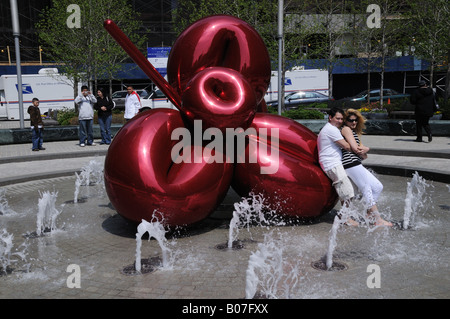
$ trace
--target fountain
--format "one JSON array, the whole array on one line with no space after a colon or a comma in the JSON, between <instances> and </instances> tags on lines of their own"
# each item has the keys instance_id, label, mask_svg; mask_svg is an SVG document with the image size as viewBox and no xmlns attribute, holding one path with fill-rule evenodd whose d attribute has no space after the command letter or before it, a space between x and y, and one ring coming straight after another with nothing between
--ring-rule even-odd
<instances>
[{"instance_id":1,"label":"fountain","mask_svg":"<svg viewBox=\"0 0 450 319\"><path fill-rule=\"evenodd\" d=\"M11 258L11 250L13 246L12 239L13 239L13 235L8 233L6 230L2 229L0 233L0 275L5 274L6 274L12 270L10 270Z\"/></svg>"},{"instance_id":2,"label":"fountain","mask_svg":"<svg viewBox=\"0 0 450 319\"><path fill-rule=\"evenodd\" d=\"M426 204L427 200L425 196L427 193L427 188L430 186L425 179L423 179L416 171L413 176L411 181L407 183L407 191L405 199L405 207L403 220L402 227L405 230L413 227L416 217L420 210L424 208Z\"/></svg>"},{"instance_id":3,"label":"fountain","mask_svg":"<svg viewBox=\"0 0 450 319\"><path fill-rule=\"evenodd\" d=\"M6 196L6 190L2 188L0 188L0 215L6 215L13 214L16 212L10 208Z\"/></svg>"},{"instance_id":4,"label":"fountain","mask_svg":"<svg viewBox=\"0 0 450 319\"><path fill-rule=\"evenodd\" d=\"M141 273L141 256L142 236L147 232L149 236L148 241L152 238L156 239L162 251L162 268L166 269L170 267L170 260L171 250L168 246L166 236L165 238L166 231L162 223L157 220L148 223L144 218L137 228L136 239L136 254L135 269L137 273ZM152 218L155 219L155 217Z\"/></svg>"},{"instance_id":5,"label":"fountain","mask_svg":"<svg viewBox=\"0 0 450 319\"><path fill-rule=\"evenodd\" d=\"M263 196L259 194L257 195L251 193L248 198L243 198L240 202L234 203L234 207L233 216L229 224L228 249L232 249L236 244L240 226L241 227L247 227L248 232L251 225L265 226L270 225L274 225L281 226L285 224L283 221L277 221L278 215L277 217L276 212L265 205Z\"/></svg>"},{"instance_id":6,"label":"fountain","mask_svg":"<svg viewBox=\"0 0 450 319\"><path fill-rule=\"evenodd\" d=\"M74 199L74 203L78 203L78 197L81 186L88 186L92 184L99 184L104 182L103 175L103 163L96 160L91 160L90 162L82 167L79 175L76 171L75 174L76 179L75 184Z\"/></svg>"},{"instance_id":7,"label":"fountain","mask_svg":"<svg viewBox=\"0 0 450 319\"><path fill-rule=\"evenodd\" d=\"M299 269L297 264L292 266L284 259L283 240L274 240L273 231L264 235L264 242L259 244L257 251L252 253L249 259L248 266L246 273L246 287L245 289L246 299L251 299L257 296L257 288L260 287L258 297L264 297L272 299L277 298L290 298L298 283L299 279Z\"/></svg>"},{"instance_id":8,"label":"fountain","mask_svg":"<svg viewBox=\"0 0 450 319\"><path fill-rule=\"evenodd\" d=\"M0 232L0 276L10 274L13 270L11 267L12 263L15 263L19 261L18 259L12 259L12 257L17 256L23 261L26 261L28 247L27 243L23 243L20 247L22 247L22 250L17 249L15 252L12 252L14 235L8 233L4 228ZM25 264L25 272L29 271L30 264Z\"/></svg>"},{"instance_id":9,"label":"fountain","mask_svg":"<svg viewBox=\"0 0 450 319\"><path fill-rule=\"evenodd\" d=\"M61 212L56 209L56 200L58 195L57 191L50 192L45 190L43 193L40 193L41 197L39 200L38 207L36 233L37 236L42 236L42 234L56 230L56 219Z\"/></svg>"},{"instance_id":10,"label":"fountain","mask_svg":"<svg viewBox=\"0 0 450 319\"><path fill-rule=\"evenodd\" d=\"M419 223L418 213L425 227L417 227L414 232L401 232L385 228L367 227L363 220L360 227L344 227L333 211L310 223L296 223L285 225L273 221L261 195L256 195L243 199L231 190L221 208L212 214L206 222L195 226L194 230L176 234L176 247L173 240L174 234L166 232L161 217L141 221L140 228L118 215L105 196L93 196L92 192L100 185L87 185L88 199L84 205L65 205L64 210L53 219L53 228L60 228L63 223L66 231L49 236L42 236L52 225L52 217L35 240L30 239L26 253L21 245L25 228L36 230L36 197L42 197L42 201L53 202L53 214L62 209L54 203L73 199L74 175L6 186L9 204L17 214L0 215L0 267L8 273L1 277L0 295L10 298L36 298L39 290L39 297L79 298L95 298L105 291L118 295L126 292L130 298L235 298L241 294L246 298L380 298L409 297L413 295L428 297L447 296L446 283L441 286L432 283L442 282L449 265L449 248L445 245L450 216L444 208L448 201L449 187L441 183L433 183L433 205L410 211L409 226ZM379 177L385 187L379 205L383 213L391 213L393 218L401 220L405 212L405 197L415 196L419 177L411 179L384 175ZM242 250L217 251L214 247L215 240L226 238L235 241L240 237L246 237L241 227L248 228L251 238ZM65 289L66 278L72 274L64 272L69 264L77 264L81 267L82 289ZM382 275L381 289L366 288L367 268L370 264L380 265ZM353 213L355 218L362 219L364 204L357 204L339 212L344 215ZM143 275L138 277L124 276L117 280L123 267L123 260L128 260L132 255L132 275ZM331 267L318 271L311 266L311 261L321 259L326 268L325 255L330 258ZM342 261L348 264L351 271L336 273L336 264ZM24 273L18 264L32 263L32 272ZM48 186L57 185L56 192L43 192L43 185ZM404 188L410 179L415 193ZM147 235L153 244L145 246ZM152 276L144 276L147 270L153 270ZM349 283L345 290L341 289L343 281ZM229 224L232 230L231 237L228 227L222 227Z\"/></svg>"}]
</instances>

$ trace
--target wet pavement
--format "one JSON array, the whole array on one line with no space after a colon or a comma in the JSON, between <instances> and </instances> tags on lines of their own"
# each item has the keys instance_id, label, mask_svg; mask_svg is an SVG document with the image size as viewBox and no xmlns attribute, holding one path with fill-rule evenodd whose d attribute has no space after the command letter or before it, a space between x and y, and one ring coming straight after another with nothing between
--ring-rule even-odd
<instances>
[{"instance_id":1,"label":"wet pavement","mask_svg":"<svg viewBox=\"0 0 450 319\"><path fill-rule=\"evenodd\" d=\"M210 217L193 227L176 229L166 234L170 259L167 265L161 266L162 251L158 241L144 237L141 249L141 257L155 263L148 265L151 272L139 274L127 271L135 263L136 244L136 226L119 216L110 203L102 183L81 186L75 203L75 174L92 161L103 163L108 146L104 145L80 148L75 141L45 143L46 151L32 152L30 146L21 144L0 146L0 184L3 194L3 213L0 217L0 236L13 235L10 264L0 277L0 298L113 299L175 299L184 300L173 311L180 314L192 299L214 300L245 299L250 277L247 270L254 269L257 276L256 296L284 299L446 299L450 297L450 280L448 272L450 260L450 187L447 182L440 182L441 178L450 175L450 160L447 156L450 143L449 137L435 137L432 143L413 143L410 137L364 136L362 141L373 150L365 166L372 166L384 187L378 207L385 217L400 224L404 220L408 197L408 184L411 180L410 172L419 171L427 173L430 178L425 180L425 190L410 198L423 196L410 229L343 226L338 229L333 261L342 264L346 269L331 271L316 269L311 264L325 260L334 218L339 205L327 214L315 220L282 225L240 227L238 233L239 249L221 249L228 241L229 227L235 204L244 200L230 190L224 201ZM55 230L36 237L39 198L46 192L54 192L56 199L55 209L60 213L55 220ZM384 174L389 168L396 168L395 175ZM5 210L5 200L10 211ZM258 257L258 263L252 263Z\"/></svg>"}]
</instances>

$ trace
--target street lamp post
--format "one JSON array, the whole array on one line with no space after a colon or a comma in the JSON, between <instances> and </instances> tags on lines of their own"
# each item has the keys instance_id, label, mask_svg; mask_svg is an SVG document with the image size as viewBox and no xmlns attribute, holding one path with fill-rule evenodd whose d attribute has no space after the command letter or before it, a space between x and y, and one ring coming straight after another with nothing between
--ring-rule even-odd
<instances>
[{"instance_id":1,"label":"street lamp post","mask_svg":"<svg viewBox=\"0 0 450 319\"><path fill-rule=\"evenodd\" d=\"M19 106L19 110L20 128L23 129L24 127L23 97L22 79L21 70L20 52L19 39L20 33L19 24L17 4L16 0L10 0L11 11L12 21L13 34L15 43L16 58L17 80L18 100Z\"/></svg>"},{"instance_id":2,"label":"street lamp post","mask_svg":"<svg viewBox=\"0 0 450 319\"><path fill-rule=\"evenodd\" d=\"M283 78L282 80L283 56L283 24L284 2L283 0L279 0L278 3L278 115L281 115L281 106L283 98L282 94Z\"/></svg>"}]
</instances>

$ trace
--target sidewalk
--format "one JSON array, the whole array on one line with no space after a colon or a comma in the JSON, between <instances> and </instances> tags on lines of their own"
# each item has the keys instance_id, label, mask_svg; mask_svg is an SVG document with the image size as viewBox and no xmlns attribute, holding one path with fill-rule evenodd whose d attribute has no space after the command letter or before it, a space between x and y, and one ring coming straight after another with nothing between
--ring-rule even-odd
<instances>
[{"instance_id":1,"label":"sidewalk","mask_svg":"<svg viewBox=\"0 0 450 319\"><path fill-rule=\"evenodd\" d=\"M0 186L14 183L20 181L69 175L79 170L90 159L96 158L103 161L108 149L108 145L100 145L80 147L76 141L50 142L44 143L45 151L31 152L31 144L22 144L0 145ZM394 136L364 135L362 139L363 143L371 148L369 158L364 162L365 166L370 167L377 171L393 175L408 176L416 170L429 178L443 182L450 183L450 137L434 137L432 143L424 142L420 143L414 142L415 136Z\"/></svg>"}]
</instances>

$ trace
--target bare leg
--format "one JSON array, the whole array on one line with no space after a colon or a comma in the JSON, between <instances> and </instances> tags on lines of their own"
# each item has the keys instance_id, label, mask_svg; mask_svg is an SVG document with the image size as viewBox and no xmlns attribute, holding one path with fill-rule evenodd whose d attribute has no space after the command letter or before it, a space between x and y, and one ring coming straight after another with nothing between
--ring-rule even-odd
<instances>
[{"instance_id":1,"label":"bare leg","mask_svg":"<svg viewBox=\"0 0 450 319\"><path fill-rule=\"evenodd\" d=\"M393 224L381 218L376 205L375 205L368 209L367 215L369 218L373 218L375 222L375 226L383 226L392 227L393 225Z\"/></svg>"},{"instance_id":2,"label":"bare leg","mask_svg":"<svg viewBox=\"0 0 450 319\"><path fill-rule=\"evenodd\" d=\"M344 225L351 226L359 226L359 223L349 216L342 216L342 214L339 214L339 218L341 219L344 218L347 220L343 221ZM345 201L341 201L341 205L345 205L345 207L348 207L350 203L354 198L351 198Z\"/></svg>"}]
</instances>

